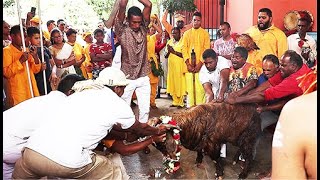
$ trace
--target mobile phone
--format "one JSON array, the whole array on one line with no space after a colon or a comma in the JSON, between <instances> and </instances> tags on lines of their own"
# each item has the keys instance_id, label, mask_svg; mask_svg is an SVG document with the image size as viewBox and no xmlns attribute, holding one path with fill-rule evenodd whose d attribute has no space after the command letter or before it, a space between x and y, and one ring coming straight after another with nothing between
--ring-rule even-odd
<instances>
[{"instance_id":1,"label":"mobile phone","mask_svg":"<svg viewBox=\"0 0 320 180\"><path fill-rule=\"evenodd\" d=\"M33 14L34 15L35 15L36 9L36 7L31 7L31 11Z\"/></svg>"}]
</instances>

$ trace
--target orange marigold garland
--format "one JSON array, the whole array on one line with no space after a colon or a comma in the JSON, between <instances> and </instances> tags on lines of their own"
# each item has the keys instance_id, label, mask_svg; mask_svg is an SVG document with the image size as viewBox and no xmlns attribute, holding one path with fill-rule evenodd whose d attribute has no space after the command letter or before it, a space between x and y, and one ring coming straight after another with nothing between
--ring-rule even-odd
<instances>
[{"instance_id":1,"label":"orange marigold garland","mask_svg":"<svg viewBox=\"0 0 320 180\"><path fill-rule=\"evenodd\" d=\"M180 134L180 130L176 129L174 129L173 132L173 140L174 138L176 145L177 143L176 152L175 150L176 159L172 159L169 155L164 156L163 160L164 170L169 174L176 172L180 167L180 163L181 149ZM176 126L177 126L177 124L175 120L172 117L168 116L161 116L160 119L162 122L162 124L170 124Z\"/></svg>"}]
</instances>

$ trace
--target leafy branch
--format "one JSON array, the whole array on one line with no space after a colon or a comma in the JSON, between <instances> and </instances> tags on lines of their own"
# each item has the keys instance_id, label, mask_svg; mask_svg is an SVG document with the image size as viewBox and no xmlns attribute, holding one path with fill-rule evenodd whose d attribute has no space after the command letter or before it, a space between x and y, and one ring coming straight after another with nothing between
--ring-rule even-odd
<instances>
[{"instance_id":1,"label":"leafy branch","mask_svg":"<svg viewBox=\"0 0 320 180\"><path fill-rule=\"evenodd\" d=\"M197 7L196 6L194 3L194 0L164 0L162 4L165 10L166 9L167 9L169 13L173 13L178 11L182 11L193 12L195 11Z\"/></svg>"}]
</instances>

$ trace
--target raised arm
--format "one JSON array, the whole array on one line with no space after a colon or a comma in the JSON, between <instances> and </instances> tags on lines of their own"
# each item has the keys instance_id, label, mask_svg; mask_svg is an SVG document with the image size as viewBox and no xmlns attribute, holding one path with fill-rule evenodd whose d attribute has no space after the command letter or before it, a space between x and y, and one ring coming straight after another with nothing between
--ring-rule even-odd
<instances>
[{"instance_id":1,"label":"raised arm","mask_svg":"<svg viewBox=\"0 0 320 180\"><path fill-rule=\"evenodd\" d=\"M114 6L110 15L108 19L109 20L104 20L103 18L104 25L109 29L113 26L114 22L114 20L117 14L120 7L120 1L122 0L116 0Z\"/></svg>"},{"instance_id":2,"label":"raised arm","mask_svg":"<svg viewBox=\"0 0 320 180\"><path fill-rule=\"evenodd\" d=\"M167 22L167 19L168 11L167 9L164 13L164 16L163 14L161 22L165 29L169 34L171 37L171 33L173 26Z\"/></svg>"},{"instance_id":3,"label":"raised arm","mask_svg":"<svg viewBox=\"0 0 320 180\"><path fill-rule=\"evenodd\" d=\"M144 8L142 14L143 12L143 17L145 21L150 22L150 16L152 7L152 3L148 0L137 0L144 5Z\"/></svg>"},{"instance_id":4,"label":"raised arm","mask_svg":"<svg viewBox=\"0 0 320 180\"><path fill-rule=\"evenodd\" d=\"M125 18L125 14L126 8L128 1L129 0L121 0L119 6L119 11L117 16L119 20L119 21L123 22Z\"/></svg>"},{"instance_id":5,"label":"raised arm","mask_svg":"<svg viewBox=\"0 0 320 180\"><path fill-rule=\"evenodd\" d=\"M159 40L162 36L163 31L161 27L161 25L158 25L154 23L152 23L152 27L157 31L156 35L156 39Z\"/></svg>"}]
</instances>

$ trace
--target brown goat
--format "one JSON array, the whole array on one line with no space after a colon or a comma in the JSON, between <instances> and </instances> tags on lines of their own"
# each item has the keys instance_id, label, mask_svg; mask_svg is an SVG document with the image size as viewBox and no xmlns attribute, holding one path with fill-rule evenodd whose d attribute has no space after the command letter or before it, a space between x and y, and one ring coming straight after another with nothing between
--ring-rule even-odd
<instances>
[{"instance_id":1,"label":"brown goat","mask_svg":"<svg viewBox=\"0 0 320 180\"><path fill-rule=\"evenodd\" d=\"M261 132L260 125L260 118L254 105L250 104L240 104L232 105L225 103L208 103L193 107L187 110L178 112L171 115L176 121L178 126L183 130L180 132L181 140L181 144L186 148L190 150L197 151L196 163L202 163L204 153L214 160L216 165L216 177L223 177L223 172L222 159L220 156L220 144L228 142L240 148L239 149L233 159L237 163L240 153L246 161L243 169L239 176L240 179L246 178L250 169L251 164L253 160L252 156L253 150L257 135ZM169 155L174 154L168 150L168 147L176 145L167 141L166 144L157 144L156 148L162 152Z\"/></svg>"}]
</instances>

